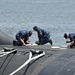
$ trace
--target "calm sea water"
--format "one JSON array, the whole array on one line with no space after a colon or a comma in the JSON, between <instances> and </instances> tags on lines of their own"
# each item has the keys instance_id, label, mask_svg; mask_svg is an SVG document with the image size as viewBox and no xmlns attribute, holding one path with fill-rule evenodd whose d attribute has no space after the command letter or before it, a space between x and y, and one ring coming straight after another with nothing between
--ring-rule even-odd
<instances>
[{"instance_id":1,"label":"calm sea water","mask_svg":"<svg viewBox=\"0 0 75 75\"><path fill-rule=\"evenodd\" d=\"M36 25L47 30L51 33L51 37L55 46L56 45L66 46L65 39L64 40L63 36L66 31L68 33L75 32L75 0L0 0L0 30L1 30L11 36L15 38L15 34L20 30L23 29L30 30L34 30L31 28ZM32 44L33 43L37 40L37 36L36 32L33 32L33 34L30 39L31 39Z\"/></svg>"}]
</instances>

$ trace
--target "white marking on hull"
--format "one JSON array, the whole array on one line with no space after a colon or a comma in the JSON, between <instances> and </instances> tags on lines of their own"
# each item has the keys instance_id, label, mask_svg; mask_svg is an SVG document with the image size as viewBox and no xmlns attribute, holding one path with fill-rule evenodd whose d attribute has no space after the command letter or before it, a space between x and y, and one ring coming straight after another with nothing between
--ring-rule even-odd
<instances>
[{"instance_id":1,"label":"white marking on hull","mask_svg":"<svg viewBox=\"0 0 75 75\"><path fill-rule=\"evenodd\" d=\"M3 51L5 50L1 50L0 53L0 58L13 52L17 50L15 49L16 50L13 50L5 52Z\"/></svg>"},{"instance_id":2,"label":"white marking on hull","mask_svg":"<svg viewBox=\"0 0 75 75\"><path fill-rule=\"evenodd\" d=\"M32 53L30 51L29 55L29 59L22 65L17 69L8 75L14 75L16 73L24 67L30 62L33 60L35 60L43 56L44 54L45 56L45 52L42 53L36 56L32 57Z\"/></svg>"}]
</instances>

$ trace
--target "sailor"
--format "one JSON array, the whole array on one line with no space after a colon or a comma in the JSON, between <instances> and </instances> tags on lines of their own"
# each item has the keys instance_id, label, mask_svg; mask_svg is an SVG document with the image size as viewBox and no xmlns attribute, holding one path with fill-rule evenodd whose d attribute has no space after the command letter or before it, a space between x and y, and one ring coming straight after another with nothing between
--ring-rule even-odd
<instances>
[{"instance_id":1,"label":"sailor","mask_svg":"<svg viewBox=\"0 0 75 75\"><path fill-rule=\"evenodd\" d=\"M21 30L15 35L17 36L15 36L17 41L14 40L13 43L14 47L16 45L21 46L25 46L26 44L30 44L30 38L28 38L32 35L32 31Z\"/></svg>"},{"instance_id":2,"label":"sailor","mask_svg":"<svg viewBox=\"0 0 75 75\"><path fill-rule=\"evenodd\" d=\"M72 48L75 47L75 33L68 33L70 34L65 33L64 36L65 39L70 39L65 41L67 42L65 43L70 43L68 46L68 48Z\"/></svg>"},{"instance_id":3,"label":"sailor","mask_svg":"<svg viewBox=\"0 0 75 75\"><path fill-rule=\"evenodd\" d=\"M47 43L50 43L52 46L52 40L50 38L50 33L44 29L39 28L38 26L34 26L33 29L35 31L38 33L38 37L39 41L34 42L39 45L43 45Z\"/></svg>"}]
</instances>

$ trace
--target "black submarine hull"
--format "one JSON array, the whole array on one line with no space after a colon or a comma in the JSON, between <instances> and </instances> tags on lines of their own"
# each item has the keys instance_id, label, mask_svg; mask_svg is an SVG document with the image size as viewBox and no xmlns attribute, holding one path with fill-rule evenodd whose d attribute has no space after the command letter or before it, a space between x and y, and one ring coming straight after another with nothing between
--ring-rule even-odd
<instances>
[{"instance_id":1,"label":"black submarine hull","mask_svg":"<svg viewBox=\"0 0 75 75\"><path fill-rule=\"evenodd\" d=\"M13 40L14 38L1 31L0 32L0 45L12 45Z\"/></svg>"},{"instance_id":2,"label":"black submarine hull","mask_svg":"<svg viewBox=\"0 0 75 75\"><path fill-rule=\"evenodd\" d=\"M36 45L30 46L13 46L12 43L8 44L10 45L6 44L8 45L4 44L0 45L0 52L4 47L17 49L17 52L15 53L11 53L2 57L0 57L0 75L10 75L21 66L29 59L29 53L31 49L42 51L46 52L45 53L45 55L35 60L30 61L29 63L20 70L18 71L14 74L12 75L75 75L75 51L74 47L73 49L70 49L58 46L54 47L56 46L44 45L34 46ZM12 41L10 40L11 43ZM4 43L4 40L3 41Z\"/></svg>"}]
</instances>

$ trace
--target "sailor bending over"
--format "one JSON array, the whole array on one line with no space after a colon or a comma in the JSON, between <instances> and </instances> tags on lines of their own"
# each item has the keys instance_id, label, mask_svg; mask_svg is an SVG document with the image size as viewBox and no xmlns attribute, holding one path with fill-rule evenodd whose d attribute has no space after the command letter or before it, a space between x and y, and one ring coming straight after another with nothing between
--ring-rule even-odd
<instances>
[{"instance_id":1,"label":"sailor bending over","mask_svg":"<svg viewBox=\"0 0 75 75\"><path fill-rule=\"evenodd\" d=\"M70 43L68 46L68 48L72 48L75 47L75 33L68 33L70 34L65 33L64 36L65 39L70 39L65 41L67 42L65 43Z\"/></svg>"},{"instance_id":2,"label":"sailor bending over","mask_svg":"<svg viewBox=\"0 0 75 75\"><path fill-rule=\"evenodd\" d=\"M44 45L42 44L50 43L52 46L52 40L50 38L50 33L47 31L36 26L33 27L34 31L36 31L38 33L38 37L39 41L34 42L39 45Z\"/></svg>"},{"instance_id":3,"label":"sailor bending over","mask_svg":"<svg viewBox=\"0 0 75 75\"><path fill-rule=\"evenodd\" d=\"M26 44L30 44L30 39L28 38L32 35L32 31L21 30L15 35L17 36L15 36L17 41L14 40L13 43L14 47L16 45L21 46L25 46Z\"/></svg>"}]
</instances>

